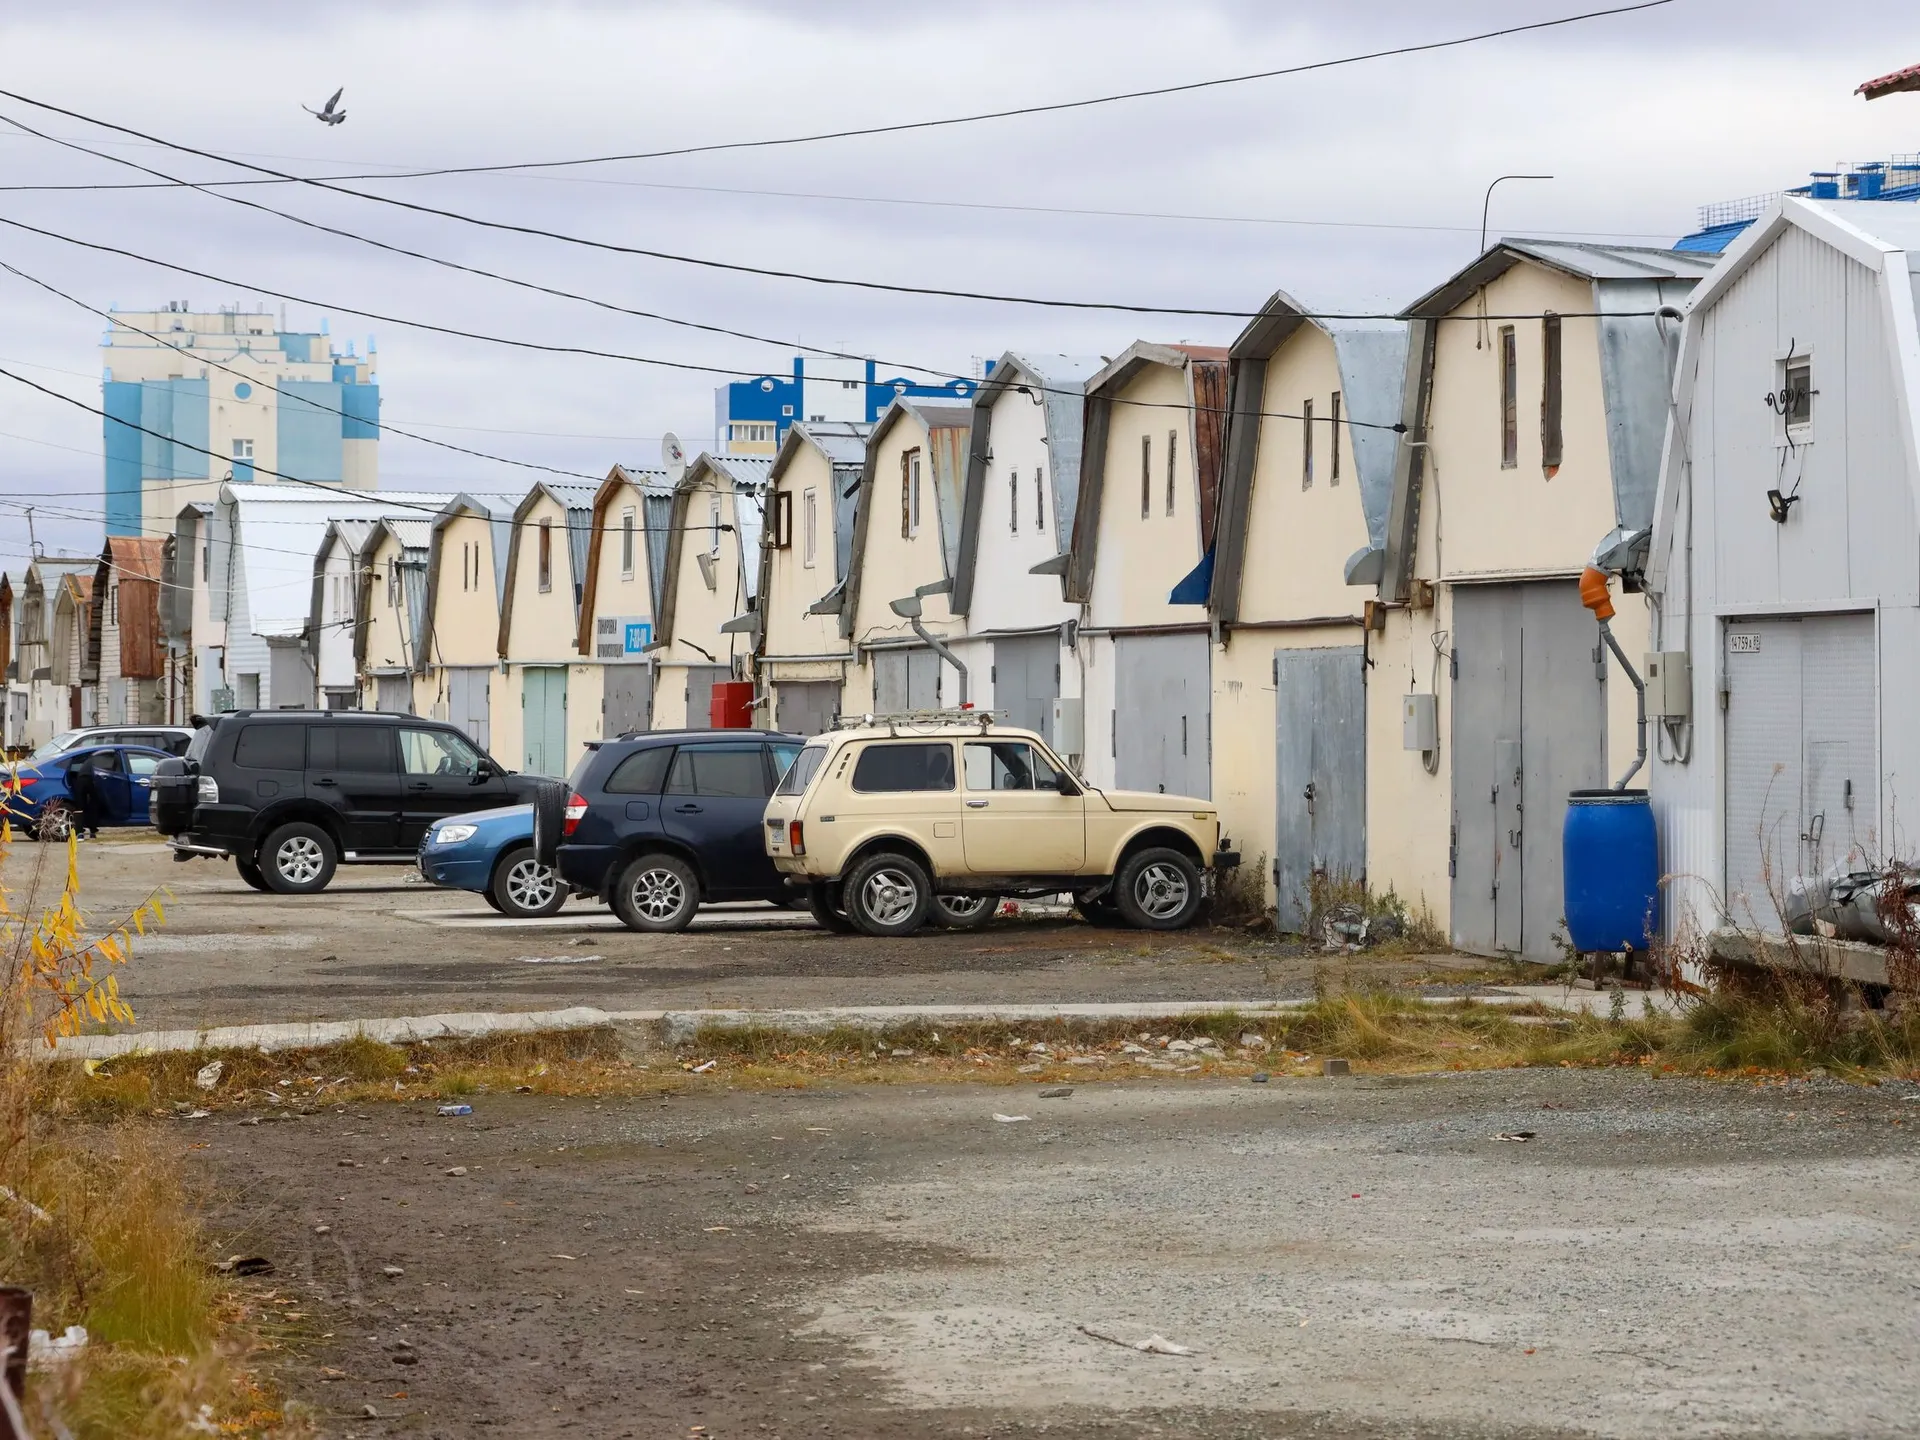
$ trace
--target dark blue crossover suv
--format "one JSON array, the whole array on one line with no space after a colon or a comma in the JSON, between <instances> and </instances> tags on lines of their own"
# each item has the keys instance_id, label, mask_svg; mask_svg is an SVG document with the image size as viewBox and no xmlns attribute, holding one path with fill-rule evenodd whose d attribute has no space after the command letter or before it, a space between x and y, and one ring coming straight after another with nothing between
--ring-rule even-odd
<instances>
[{"instance_id":1,"label":"dark blue crossover suv","mask_svg":"<svg viewBox=\"0 0 1920 1440\"><path fill-rule=\"evenodd\" d=\"M540 859L551 857L566 883L603 897L629 929L654 932L684 930L702 902L751 900L786 903L795 898L766 853L762 832L767 799L803 746L802 736L768 731L706 730L636 734L594 744L571 775L566 793L535 796L535 848ZM559 816L550 813L563 800Z\"/></svg>"}]
</instances>

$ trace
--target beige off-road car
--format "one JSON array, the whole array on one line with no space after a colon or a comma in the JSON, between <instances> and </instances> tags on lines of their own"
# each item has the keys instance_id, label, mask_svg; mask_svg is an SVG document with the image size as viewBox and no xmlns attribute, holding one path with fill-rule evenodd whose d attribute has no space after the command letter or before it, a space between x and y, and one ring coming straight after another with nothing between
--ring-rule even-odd
<instances>
[{"instance_id":1,"label":"beige off-road car","mask_svg":"<svg viewBox=\"0 0 1920 1440\"><path fill-rule=\"evenodd\" d=\"M928 921L960 929L983 925L995 914L1001 897L1070 893L1088 920L1160 930L1180 929L1195 920L1208 894L1210 869L1239 863L1221 839L1216 809L1210 801L1172 795L1096 789L1078 781L1035 732L959 715L905 716L857 724L811 739L780 783L765 812L765 849L792 884L801 884L816 918L830 928L886 937L910 933Z\"/></svg>"}]
</instances>

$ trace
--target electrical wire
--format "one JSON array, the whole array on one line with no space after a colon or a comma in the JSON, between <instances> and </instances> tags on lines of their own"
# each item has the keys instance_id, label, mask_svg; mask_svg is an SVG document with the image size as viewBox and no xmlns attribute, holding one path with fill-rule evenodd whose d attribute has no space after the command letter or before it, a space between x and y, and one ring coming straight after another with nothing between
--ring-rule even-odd
<instances>
[{"instance_id":1,"label":"electrical wire","mask_svg":"<svg viewBox=\"0 0 1920 1440\"><path fill-rule=\"evenodd\" d=\"M1411 44L1297 65L1126 92L933 119L845 129L747 141L718 142L660 150L558 160L447 167L351 178L410 179L450 175L541 170L744 150L762 149L954 127L990 121L1069 111L1141 99L1188 93L1343 67L1379 59L1451 49L1500 38L1658 8L1674 0L1643 0L1637 3L1494 29L1449 39ZM0 90L0 95L40 105L21 96ZM299 177L281 176L280 180L314 184ZM152 138L127 129L127 133L152 142Z\"/></svg>"}]
</instances>

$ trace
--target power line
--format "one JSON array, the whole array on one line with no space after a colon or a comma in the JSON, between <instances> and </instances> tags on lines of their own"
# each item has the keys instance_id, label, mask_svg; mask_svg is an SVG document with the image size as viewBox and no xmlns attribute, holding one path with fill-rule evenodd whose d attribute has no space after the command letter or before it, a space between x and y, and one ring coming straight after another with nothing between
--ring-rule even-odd
<instances>
[{"instance_id":1,"label":"power line","mask_svg":"<svg viewBox=\"0 0 1920 1440\"><path fill-rule=\"evenodd\" d=\"M947 117L744 141L718 142L653 151L612 154L571 159L445 167L340 178L409 179L469 174L552 169L743 150L763 149L954 127L981 122L1053 113L1218 88L1348 66L1379 59L1451 49L1500 38L1646 10L1669 4L1673 0L1642 0L1638 3L1500 28L1448 39L1400 46L1280 68L1098 96ZM299 177L278 175L281 182L319 183ZM166 145L136 131L124 130L137 138ZM0 95L26 100L21 96L0 90Z\"/></svg>"},{"instance_id":2,"label":"power line","mask_svg":"<svg viewBox=\"0 0 1920 1440\"><path fill-rule=\"evenodd\" d=\"M1204 317L1252 318L1247 312L1201 307L1150 306L1120 302L1068 300L921 286L776 269L621 244L482 217L353 189L327 180L298 176L177 142L2 89L1 96L98 127L240 169L350 197L484 228L547 239L593 250L729 272L841 288L1064 309ZM1637 4L1491 31L1449 41L1433 42L1272 71L1082 100L962 117L770 141L740 142L602 159L639 159L723 149L758 148L865 134L928 129L983 120L1079 108L1121 100L1177 93L1397 55L1455 47L1501 36L1571 24L1588 19L1664 6L1674 0L1641 0ZM411 178L430 173L465 173L474 169L527 169L593 162L571 161L483 167L458 167L386 178ZM105 156L132 168L146 170L136 162ZM53 144L71 144L44 135Z\"/></svg>"}]
</instances>

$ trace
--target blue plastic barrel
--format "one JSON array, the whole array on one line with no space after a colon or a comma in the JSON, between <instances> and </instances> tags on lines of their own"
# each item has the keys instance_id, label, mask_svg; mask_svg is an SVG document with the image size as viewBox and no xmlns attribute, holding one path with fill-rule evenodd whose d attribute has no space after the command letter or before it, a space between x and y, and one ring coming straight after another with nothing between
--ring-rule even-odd
<instances>
[{"instance_id":1,"label":"blue plastic barrel","mask_svg":"<svg viewBox=\"0 0 1920 1440\"><path fill-rule=\"evenodd\" d=\"M1646 790L1578 790L1571 792L1563 829L1563 870L1565 915L1569 940L1577 952L1647 951L1650 935L1659 936L1659 872L1657 834Z\"/></svg>"}]
</instances>

